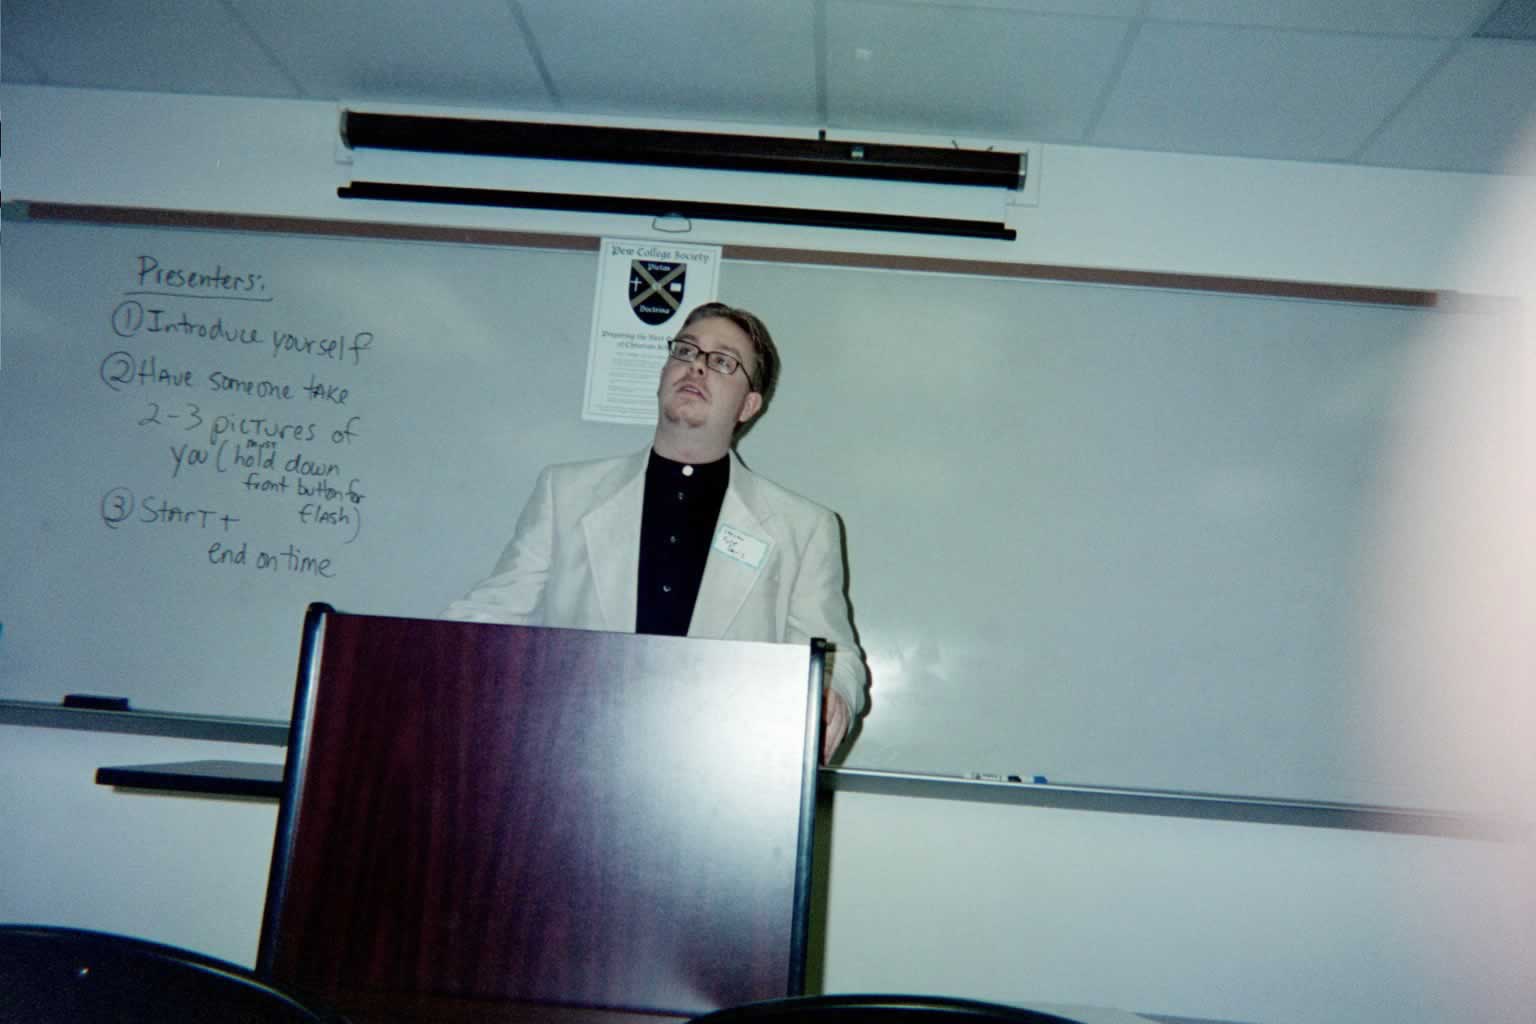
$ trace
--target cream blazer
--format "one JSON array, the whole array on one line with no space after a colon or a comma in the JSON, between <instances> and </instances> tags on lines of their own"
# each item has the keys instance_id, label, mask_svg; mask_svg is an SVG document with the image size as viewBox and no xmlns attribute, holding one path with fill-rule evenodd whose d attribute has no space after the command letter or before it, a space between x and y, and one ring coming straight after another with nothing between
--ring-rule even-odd
<instances>
[{"instance_id":1,"label":"cream blazer","mask_svg":"<svg viewBox=\"0 0 1536 1024\"><path fill-rule=\"evenodd\" d=\"M846 700L855 718L864 709L867 672L851 624L845 589L840 525L832 512L748 471L733 452L729 479L689 627L688 636L801 644L818 635L832 644L830 683ZM644 480L650 450L633 455L545 467L493 573L443 614L452 619L625 632L634 632Z\"/></svg>"}]
</instances>

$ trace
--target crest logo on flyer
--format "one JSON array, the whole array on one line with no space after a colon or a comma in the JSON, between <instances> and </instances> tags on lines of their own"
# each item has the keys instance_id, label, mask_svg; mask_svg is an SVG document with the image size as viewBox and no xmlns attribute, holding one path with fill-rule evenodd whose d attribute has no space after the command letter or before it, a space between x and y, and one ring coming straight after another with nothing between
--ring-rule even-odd
<instances>
[{"instance_id":1,"label":"crest logo on flyer","mask_svg":"<svg viewBox=\"0 0 1536 1024\"><path fill-rule=\"evenodd\" d=\"M659 325L672 318L682 306L685 289L687 263L634 259L631 263L628 292L632 310L640 321L653 326Z\"/></svg>"}]
</instances>

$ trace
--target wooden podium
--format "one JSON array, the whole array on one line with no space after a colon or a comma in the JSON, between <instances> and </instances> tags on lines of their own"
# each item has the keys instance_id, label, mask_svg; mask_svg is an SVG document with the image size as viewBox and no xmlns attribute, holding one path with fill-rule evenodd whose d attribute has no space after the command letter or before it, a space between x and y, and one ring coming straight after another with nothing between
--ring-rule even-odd
<instances>
[{"instance_id":1,"label":"wooden podium","mask_svg":"<svg viewBox=\"0 0 1536 1024\"><path fill-rule=\"evenodd\" d=\"M376 1002L384 994L563 1005L687 1016L755 1000L802 993L824 644L805 647L352 615L315 604L306 618L295 707L257 967L263 975L346 1008L354 995Z\"/></svg>"}]
</instances>

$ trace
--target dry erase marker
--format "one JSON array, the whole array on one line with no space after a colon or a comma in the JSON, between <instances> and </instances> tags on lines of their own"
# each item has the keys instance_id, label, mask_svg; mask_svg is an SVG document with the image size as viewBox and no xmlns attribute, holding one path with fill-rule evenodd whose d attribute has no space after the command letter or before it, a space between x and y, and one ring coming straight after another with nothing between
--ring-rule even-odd
<instances>
[{"instance_id":1,"label":"dry erase marker","mask_svg":"<svg viewBox=\"0 0 1536 1024\"><path fill-rule=\"evenodd\" d=\"M62 701L62 706L66 708L77 709L113 711L127 711L131 710L129 699L124 697L89 694L67 694Z\"/></svg>"}]
</instances>

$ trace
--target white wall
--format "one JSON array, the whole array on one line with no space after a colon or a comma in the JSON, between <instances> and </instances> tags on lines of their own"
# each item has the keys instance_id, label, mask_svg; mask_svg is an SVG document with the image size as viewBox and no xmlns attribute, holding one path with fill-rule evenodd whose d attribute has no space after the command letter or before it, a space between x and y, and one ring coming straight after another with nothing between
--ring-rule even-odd
<instances>
[{"instance_id":1,"label":"white wall","mask_svg":"<svg viewBox=\"0 0 1536 1024\"><path fill-rule=\"evenodd\" d=\"M1536 879L1525 873L1531 849L1511 844L1318 828L1180 819L843 792L834 803L824 977L828 991L912 990L1022 1002L1108 1005L1143 1013L1221 1020L1350 1024L1527 1020L1535 990L1528 975L1536 915Z\"/></svg>"},{"instance_id":2,"label":"white wall","mask_svg":"<svg viewBox=\"0 0 1536 1024\"><path fill-rule=\"evenodd\" d=\"M1526 871L1531 848L1507 843L1051 809L840 792L833 797L822 977L825 991L927 992L1023 1003L1075 1004L1217 1020L1342 1024L1526 1021L1536 979L1528 977L1536 912L1536 878ZM187 946L246 965L254 962L276 813L275 802L119 792L92 782L96 766L207 758L277 762L278 748L0 725L0 920L97 928Z\"/></svg>"},{"instance_id":3,"label":"white wall","mask_svg":"<svg viewBox=\"0 0 1536 1024\"><path fill-rule=\"evenodd\" d=\"M207 798L118 790L93 783L97 767L206 759L281 762L283 751L274 747L0 725L0 893L0 920L100 929L180 945L239 963L254 964L276 820L275 801Z\"/></svg>"},{"instance_id":4,"label":"white wall","mask_svg":"<svg viewBox=\"0 0 1536 1024\"><path fill-rule=\"evenodd\" d=\"M1020 237L1012 243L753 225L699 225L688 238L698 242L802 247L1381 286L1475 290L1487 282L1462 278L1447 262L1456 241L1488 192L1491 178L1477 175L1372 169L1335 165L1190 156L1051 145L1040 148L1038 206L1015 208L1011 220ZM143 206L256 214L652 237L648 218L385 204L337 199L335 192L351 169L339 163L338 107L324 103L137 94L7 86L2 91L9 156L6 199ZM577 166L561 164L559 189L578 191L595 175ZM816 181L817 196L828 207L855 184ZM466 178L482 174L485 159L443 158ZM763 201L748 193L737 201Z\"/></svg>"},{"instance_id":5,"label":"white wall","mask_svg":"<svg viewBox=\"0 0 1536 1024\"><path fill-rule=\"evenodd\" d=\"M1106 1004L1159 1013L1263 1021L1371 1021L1513 1020L1530 991L1509 965L1531 962L1533 903L1526 848L1468 841L1056 811L843 794L835 802L824 975L826 988L946 991L985 998ZM1489 280L1449 263L1457 240L1491 183L1468 176L1050 147L1042 155L1040 206L1017 211L1020 240L1000 253L997 244L836 234L835 247L1120 268L1424 288L1483 289ZM81 925L140 934L248 963L253 960L275 811L267 804L112 792L91 782L97 765L215 757L275 761L275 749L0 726L0 918ZM7 198L333 218L372 218L598 234L646 234L638 219L490 211L384 209L336 200L335 108L323 104L110 94L6 86ZM806 246L834 237L795 229L734 226L699 241ZM1464 1003L1470 992L1489 1000L1480 1017ZM1471 914L1441 913L1462 900Z\"/></svg>"}]
</instances>

